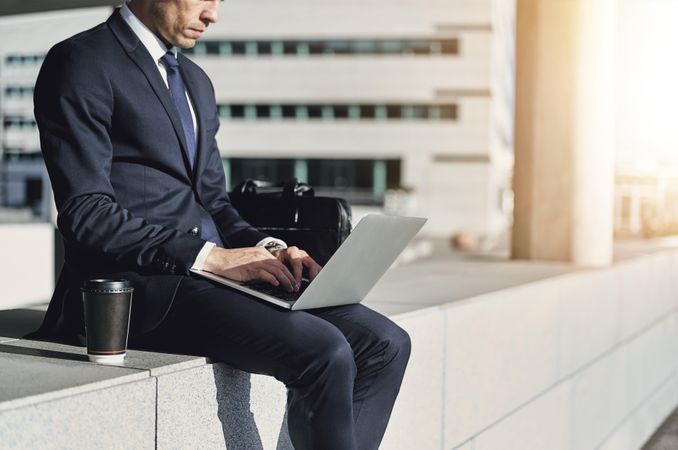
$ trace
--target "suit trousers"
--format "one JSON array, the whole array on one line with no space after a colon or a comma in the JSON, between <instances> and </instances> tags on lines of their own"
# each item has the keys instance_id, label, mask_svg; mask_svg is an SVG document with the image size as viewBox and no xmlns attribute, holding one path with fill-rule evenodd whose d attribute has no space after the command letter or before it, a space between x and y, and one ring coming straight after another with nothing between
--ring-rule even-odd
<instances>
[{"instance_id":1,"label":"suit trousers","mask_svg":"<svg viewBox=\"0 0 678 450\"><path fill-rule=\"evenodd\" d=\"M172 306L163 322L155 329L145 335L130 339L130 347L203 355L243 371L269 375L284 383L288 391L288 427L291 441L296 450L369 450L378 448L386 428L410 354L410 340L407 333L387 318L363 305L357 304L302 311L288 311L263 301L244 295L208 280L186 277L180 284Z\"/></svg>"}]
</instances>

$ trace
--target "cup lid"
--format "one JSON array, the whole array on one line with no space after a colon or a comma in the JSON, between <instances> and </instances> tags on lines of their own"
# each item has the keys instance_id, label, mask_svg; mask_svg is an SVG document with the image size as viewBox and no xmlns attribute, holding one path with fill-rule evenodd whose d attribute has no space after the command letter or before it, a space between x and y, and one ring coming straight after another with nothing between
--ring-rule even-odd
<instances>
[{"instance_id":1,"label":"cup lid","mask_svg":"<svg viewBox=\"0 0 678 450\"><path fill-rule=\"evenodd\" d=\"M94 291L128 291L133 289L132 285L130 281L125 279L92 279L84 282L82 288L83 291L91 292Z\"/></svg>"}]
</instances>

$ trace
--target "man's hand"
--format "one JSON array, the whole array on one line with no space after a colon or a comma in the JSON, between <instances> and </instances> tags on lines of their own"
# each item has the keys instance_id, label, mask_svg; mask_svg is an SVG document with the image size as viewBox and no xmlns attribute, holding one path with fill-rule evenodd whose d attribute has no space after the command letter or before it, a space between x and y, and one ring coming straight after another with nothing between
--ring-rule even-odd
<instances>
[{"instance_id":1,"label":"man's hand","mask_svg":"<svg viewBox=\"0 0 678 450\"><path fill-rule=\"evenodd\" d=\"M291 292L298 289L298 282L283 262L283 260L277 258L263 247L254 247L231 249L225 249L215 246L210 252L205 262L204 270L237 281L243 281L262 280L276 286L281 284L287 291Z\"/></svg>"},{"instance_id":2,"label":"man's hand","mask_svg":"<svg viewBox=\"0 0 678 450\"><path fill-rule=\"evenodd\" d=\"M295 281L298 287L300 285L302 276L304 266L308 269L309 279L313 280L321 270L321 266L316 263L305 251L294 246L283 249L275 250L274 253L277 259L290 267Z\"/></svg>"}]
</instances>

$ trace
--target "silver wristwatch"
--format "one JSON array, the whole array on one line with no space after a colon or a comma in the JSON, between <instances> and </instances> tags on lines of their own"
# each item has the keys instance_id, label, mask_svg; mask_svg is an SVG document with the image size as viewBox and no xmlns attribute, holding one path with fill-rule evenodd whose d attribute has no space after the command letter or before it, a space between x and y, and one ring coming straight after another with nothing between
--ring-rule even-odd
<instances>
[{"instance_id":1,"label":"silver wristwatch","mask_svg":"<svg viewBox=\"0 0 678 450\"><path fill-rule=\"evenodd\" d=\"M264 246L264 248L270 252L273 255L275 251L287 248L286 246L281 244L281 243L274 240L273 240L269 242L267 242Z\"/></svg>"}]
</instances>

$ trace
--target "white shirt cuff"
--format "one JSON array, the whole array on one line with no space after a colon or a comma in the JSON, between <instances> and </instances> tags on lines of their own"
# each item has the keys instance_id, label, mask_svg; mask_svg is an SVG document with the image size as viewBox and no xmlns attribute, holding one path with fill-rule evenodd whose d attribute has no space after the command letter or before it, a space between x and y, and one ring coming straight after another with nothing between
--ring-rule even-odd
<instances>
[{"instance_id":1,"label":"white shirt cuff","mask_svg":"<svg viewBox=\"0 0 678 450\"><path fill-rule=\"evenodd\" d=\"M279 239L271 237L267 237L259 241L256 245L257 247L262 246L266 246L268 243L273 242L280 245L283 248L288 248L287 244L283 241Z\"/></svg>"},{"instance_id":2,"label":"white shirt cuff","mask_svg":"<svg viewBox=\"0 0 678 450\"><path fill-rule=\"evenodd\" d=\"M191 268L195 270L203 270L208 255L212 249L217 244L210 242L206 242L198 254Z\"/></svg>"}]
</instances>

